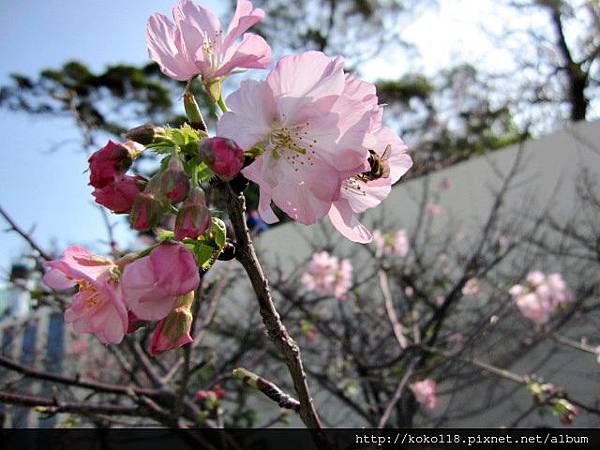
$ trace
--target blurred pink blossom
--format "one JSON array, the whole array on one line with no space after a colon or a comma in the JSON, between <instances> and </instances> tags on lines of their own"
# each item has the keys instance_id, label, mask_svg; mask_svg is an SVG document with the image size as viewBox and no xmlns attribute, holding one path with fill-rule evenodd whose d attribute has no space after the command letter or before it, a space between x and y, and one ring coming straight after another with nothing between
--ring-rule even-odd
<instances>
[{"instance_id":1,"label":"blurred pink blossom","mask_svg":"<svg viewBox=\"0 0 600 450\"><path fill-rule=\"evenodd\" d=\"M574 301L574 297L571 291L567 287L560 274L554 273L547 276L543 273L539 271L535 271L528 274L525 285L517 284L510 288L509 292L522 315L528 319L536 323L541 324L547 323L551 318L552 314L562 305Z\"/></svg>"},{"instance_id":2,"label":"blurred pink blossom","mask_svg":"<svg viewBox=\"0 0 600 450\"><path fill-rule=\"evenodd\" d=\"M436 381L430 379L427 379L411 384L410 387L414 395L417 402L424 405L430 409L434 409L437 404L437 399L436 395L437 385Z\"/></svg>"},{"instance_id":3,"label":"blurred pink blossom","mask_svg":"<svg viewBox=\"0 0 600 450\"><path fill-rule=\"evenodd\" d=\"M161 71L170 78L181 81L187 81L201 74L205 82L225 77L238 68L266 68L270 61L271 49L263 38L253 33L243 33L249 28L264 18L264 10L253 7L252 2L245 0L238 0L235 13L224 37L219 21L213 12L200 6L189 0L181 0L173 8L174 23L165 16L157 13L148 18L146 41L150 57L159 64ZM235 42L244 34L241 42Z\"/></svg>"},{"instance_id":4,"label":"blurred pink blossom","mask_svg":"<svg viewBox=\"0 0 600 450\"><path fill-rule=\"evenodd\" d=\"M481 293L481 292L478 280L475 278L470 278L465 284L462 289L462 293L465 295L468 295L475 298L479 298Z\"/></svg>"},{"instance_id":5,"label":"blurred pink blossom","mask_svg":"<svg viewBox=\"0 0 600 450\"><path fill-rule=\"evenodd\" d=\"M339 299L343 299L347 298L347 293L351 285L353 268L351 262L346 259L340 260L326 252L321 252L313 255L312 259L309 265L309 271L302 276L302 281L306 288L317 292L324 295L332 295Z\"/></svg>"},{"instance_id":6,"label":"blurred pink blossom","mask_svg":"<svg viewBox=\"0 0 600 450\"><path fill-rule=\"evenodd\" d=\"M373 241L379 253L383 255L405 257L408 253L410 246L409 238L405 229L400 229L395 232L396 233L383 235L378 229L373 232Z\"/></svg>"},{"instance_id":7,"label":"blurred pink blossom","mask_svg":"<svg viewBox=\"0 0 600 450\"><path fill-rule=\"evenodd\" d=\"M432 203L427 205L426 209L427 213L431 216L436 216L440 214L443 210L442 206L438 204Z\"/></svg>"}]
</instances>

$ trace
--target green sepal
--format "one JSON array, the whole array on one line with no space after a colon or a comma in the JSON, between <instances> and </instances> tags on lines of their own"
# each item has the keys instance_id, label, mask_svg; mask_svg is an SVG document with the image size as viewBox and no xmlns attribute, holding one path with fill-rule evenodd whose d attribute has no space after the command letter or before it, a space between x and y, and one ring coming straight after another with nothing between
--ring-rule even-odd
<instances>
[{"instance_id":1,"label":"green sepal","mask_svg":"<svg viewBox=\"0 0 600 450\"><path fill-rule=\"evenodd\" d=\"M226 242L226 228L224 222L217 217L213 217L211 227L204 233L196 239L187 238L182 241L194 254L199 268L205 271L209 269L214 263L216 259L222 251Z\"/></svg>"}]
</instances>

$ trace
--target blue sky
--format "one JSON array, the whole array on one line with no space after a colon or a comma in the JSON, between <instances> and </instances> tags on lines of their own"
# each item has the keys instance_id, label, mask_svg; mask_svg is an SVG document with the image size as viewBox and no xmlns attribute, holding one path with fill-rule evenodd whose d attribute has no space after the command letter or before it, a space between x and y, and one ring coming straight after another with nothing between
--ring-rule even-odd
<instances>
[{"instance_id":1,"label":"blue sky","mask_svg":"<svg viewBox=\"0 0 600 450\"><path fill-rule=\"evenodd\" d=\"M0 164L0 203L20 225L27 229L36 225L33 235L44 248L50 248L54 240L60 250L70 243L87 245L99 251L107 250L100 242L106 239L106 232L100 213L93 204L86 173L86 158L77 140L77 135L67 121L35 118L0 109L0 133L3 142ZM169 15L173 0L88 0L84 2L72 0L20 0L0 2L0 83L7 83L9 73L15 72L34 75L42 68L59 66L68 59L78 59L90 65L92 69L99 70L109 63L143 63L148 61L144 37L146 19L156 10ZM0 268L7 269L26 246L16 234L0 232ZM122 224L115 230L124 243L129 240L126 226ZM218 1L205 1L204 4L219 12ZM59 147L53 153L47 151L54 146ZM0 218L0 229L4 230L4 221ZM124 222L120 217L114 217L117 222Z\"/></svg>"}]
</instances>

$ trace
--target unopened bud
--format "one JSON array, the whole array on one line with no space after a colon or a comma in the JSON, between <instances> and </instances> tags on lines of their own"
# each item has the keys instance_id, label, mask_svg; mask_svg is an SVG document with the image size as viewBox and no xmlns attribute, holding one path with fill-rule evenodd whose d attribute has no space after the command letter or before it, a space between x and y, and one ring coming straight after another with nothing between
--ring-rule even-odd
<instances>
[{"instance_id":1,"label":"unopened bud","mask_svg":"<svg viewBox=\"0 0 600 450\"><path fill-rule=\"evenodd\" d=\"M162 203L153 192L149 192L147 188L145 191L137 195L132 206L130 216L130 222L133 228L139 231L146 231L158 225L164 210L163 201Z\"/></svg>"},{"instance_id":2,"label":"unopened bud","mask_svg":"<svg viewBox=\"0 0 600 450\"><path fill-rule=\"evenodd\" d=\"M115 213L128 213L132 208L135 198L143 191L147 181L143 177L137 176L133 177L124 175L111 183L101 188L96 188L92 193L97 203L109 209Z\"/></svg>"},{"instance_id":3,"label":"unopened bud","mask_svg":"<svg viewBox=\"0 0 600 450\"><path fill-rule=\"evenodd\" d=\"M223 179L227 181L232 180L240 172L243 167L244 161L244 152L233 140L220 137L206 138L201 141L199 148L199 153L202 160L208 165L211 170Z\"/></svg>"},{"instance_id":4,"label":"unopened bud","mask_svg":"<svg viewBox=\"0 0 600 450\"><path fill-rule=\"evenodd\" d=\"M194 96L191 92L185 92L183 97L184 101L184 108L189 121L192 128L196 130L206 131L206 125L203 118L198 105Z\"/></svg>"},{"instance_id":5,"label":"unopened bud","mask_svg":"<svg viewBox=\"0 0 600 450\"><path fill-rule=\"evenodd\" d=\"M578 408L567 400L565 399L559 399L554 405L554 412L558 415L560 420L562 424L568 425L572 424L576 418L579 414Z\"/></svg>"},{"instance_id":6,"label":"unopened bud","mask_svg":"<svg viewBox=\"0 0 600 450\"><path fill-rule=\"evenodd\" d=\"M190 192L187 198L180 208L176 218L175 227L175 235L176 239L181 240L185 238L196 238L207 230L211 223L211 215L206 203L204 192L199 187L195 187Z\"/></svg>"},{"instance_id":7,"label":"unopened bud","mask_svg":"<svg viewBox=\"0 0 600 450\"><path fill-rule=\"evenodd\" d=\"M153 356L168 350L174 349L186 344L193 342L190 332L193 319L191 312L191 308L194 298L194 290L178 298L173 309L166 318L162 319L158 324L151 339L149 349L149 353Z\"/></svg>"},{"instance_id":8,"label":"unopened bud","mask_svg":"<svg viewBox=\"0 0 600 450\"><path fill-rule=\"evenodd\" d=\"M164 135L164 129L160 127L156 127L150 124L145 124L140 126L133 128L126 132L125 137L130 140L138 143L144 145L148 145L154 142L155 138Z\"/></svg>"},{"instance_id":9,"label":"unopened bud","mask_svg":"<svg viewBox=\"0 0 600 450\"><path fill-rule=\"evenodd\" d=\"M209 95L214 102L218 102L221 98L222 92L222 79L215 79L213 80L207 80L204 84L206 90Z\"/></svg>"},{"instance_id":10,"label":"unopened bud","mask_svg":"<svg viewBox=\"0 0 600 450\"><path fill-rule=\"evenodd\" d=\"M179 157L175 156L172 156L169 161L167 168L161 175L160 180L160 190L162 194L169 198L172 203L179 203L185 199L189 190L189 180L187 175L184 170L183 164Z\"/></svg>"},{"instance_id":11,"label":"unopened bud","mask_svg":"<svg viewBox=\"0 0 600 450\"><path fill-rule=\"evenodd\" d=\"M140 145L130 141L123 144L117 144L109 140L106 145L91 155L89 159L90 175L90 185L96 188L102 188L112 183L117 179L124 175L127 170L143 149Z\"/></svg>"}]
</instances>

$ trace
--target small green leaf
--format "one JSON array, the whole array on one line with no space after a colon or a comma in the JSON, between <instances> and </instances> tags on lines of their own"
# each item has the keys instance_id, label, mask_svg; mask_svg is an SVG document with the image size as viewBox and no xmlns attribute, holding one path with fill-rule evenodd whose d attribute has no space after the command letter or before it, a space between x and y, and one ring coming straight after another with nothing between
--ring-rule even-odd
<instances>
[{"instance_id":1,"label":"small green leaf","mask_svg":"<svg viewBox=\"0 0 600 450\"><path fill-rule=\"evenodd\" d=\"M224 223L220 218L213 217L211 227L202 235L195 239L187 238L183 240L184 244L194 253L198 266L205 271L210 268L225 246L226 240L226 228Z\"/></svg>"}]
</instances>

